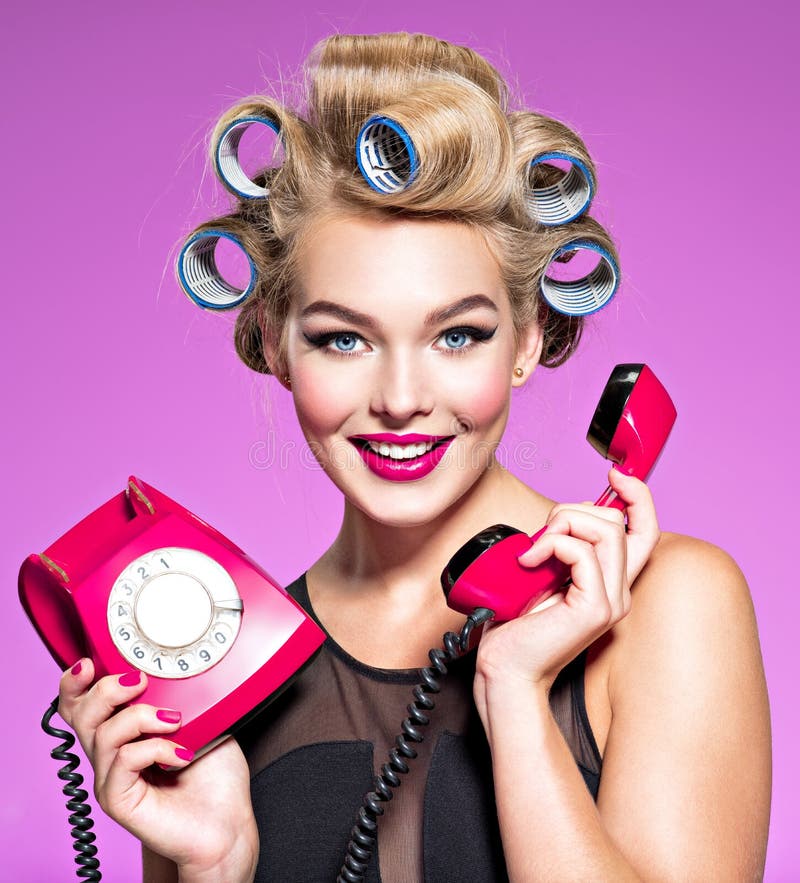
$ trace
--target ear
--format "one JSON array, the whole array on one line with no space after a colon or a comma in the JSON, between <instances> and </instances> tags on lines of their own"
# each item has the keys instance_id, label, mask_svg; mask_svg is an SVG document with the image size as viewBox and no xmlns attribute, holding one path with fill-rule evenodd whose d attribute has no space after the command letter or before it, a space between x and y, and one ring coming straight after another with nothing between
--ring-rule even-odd
<instances>
[{"instance_id":1,"label":"ear","mask_svg":"<svg viewBox=\"0 0 800 883\"><path fill-rule=\"evenodd\" d=\"M291 386L286 380L288 372L283 360L280 355L280 346L279 341L275 339L274 335L267 333L262 328L262 344L265 360L276 380L281 385L290 392Z\"/></svg>"},{"instance_id":2,"label":"ear","mask_svg":"<svg viewBox=\"0 0 800 883\"><path fill-rule=\"evenodd\" d=\"M535 322L531 322L520 334L519 343L512 378L512 386L517 387L523 386L534 372L541 356L544 336L541 327ZM519 377L519 371L516 369L521 369L522 373Z\"/></svg>"}]
</instances>

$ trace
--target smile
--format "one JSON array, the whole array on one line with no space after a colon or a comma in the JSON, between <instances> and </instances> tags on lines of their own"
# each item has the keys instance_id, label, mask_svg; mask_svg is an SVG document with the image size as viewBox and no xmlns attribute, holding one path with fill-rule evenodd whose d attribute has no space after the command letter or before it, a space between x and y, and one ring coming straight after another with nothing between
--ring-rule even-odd
<instances>
[{"instance_id":1,"label":"smile","mask_svg":"<svg viewBox=\"0 0 800 883\"><path fill-rule=\"evenodd\" d=\"M384 433L372 435L355 436L348 439L353 443L368 468L382 479L393 481L407 481L419 479L429 474L442 459L454 436L426 436L414 434L400 436Z\"/></svg>"}]
</instances>

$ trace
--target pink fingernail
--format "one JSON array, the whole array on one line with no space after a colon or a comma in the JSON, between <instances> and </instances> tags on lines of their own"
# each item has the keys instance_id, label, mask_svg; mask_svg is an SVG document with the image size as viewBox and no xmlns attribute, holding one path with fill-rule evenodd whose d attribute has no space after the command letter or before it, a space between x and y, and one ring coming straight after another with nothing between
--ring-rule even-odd
<instances>
[{"instance_id":1,"label":"pink fingernail","mask_svg":"<svg viewBox=\"0 0 800 883\"><path fill-rule=\"evenodd\" d=\"M71 669L71 674L76 677L80 672L82 668L82 664L79 660Z\"/></svg>"},{"instance_id":2,"label":"pink fingernail","mask_svg":"<svg viewBox=\"0 0 800 883\"><path fill-rule=\"evenodd\" d=\"M156 712L156 716L160 721L172 724L179 723L181 719L181 713L178 711L170 709L160 709Z\"/></svg>"},{"instance_id":3,"label":"pink fingernail","mask_svg":"<svg viewBox=\"0 0 800 883\"><path fill-rule=\"evenodd\" d=\"M194 756L194 751L185 748L180 747L175 749L175 755L180 759L186 761L191 761Z\"/></svg>"},{"instance_id":4,"label":"pink fingernail","mask_svg":"<svg viewBox=\"0 0 800 883\"><path fill-rule=\"evenodd\" d=\"M141 677L141 672L137 670L132 671L120 676L118 680L120 685L126 687L131 687L139 684Z\"/></svg>"}]
</instances>

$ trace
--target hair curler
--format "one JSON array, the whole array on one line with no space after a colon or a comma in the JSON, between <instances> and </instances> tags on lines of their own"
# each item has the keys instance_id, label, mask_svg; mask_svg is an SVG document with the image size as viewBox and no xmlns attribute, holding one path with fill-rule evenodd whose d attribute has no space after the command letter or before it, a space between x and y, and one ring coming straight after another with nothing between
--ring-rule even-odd
<instances>
[{"instance_id":1,"label":"hair curler","mask_svg":"<svg viewBox=\"0 0 800 883\"><path fill-rule=\"evenodd\" d=\"M595 188L591 173L583 161L572 155L557 150L538 155L530 161L529 172L528 211L533 218L544 226L555 226L567 223L576 219L588 209L593 197ZM535 188L532 183L536 167L542 165L555 168L549 160L559 160L569 162L570 168L554 184Z\"/></svg>"},{"instance_id":2,"label":"hair curler","mask_svg":"<svg viewBox=\"0 0 800 883\"><path fill-rule=\"evenodd\" d=\"M201 308L215 310L225 310L239 306L248 298L255 288L257 277L257 271L253 261L239 238L231 233L219 230L203 230L193 234L185 243L179 255L176 267L177 275L180 285L189 298ZM250 279L245 289L236 288L224 279L216 263L215 254L216 245L220 239L226 239L238 246L246 257L250 268Z\"/></svg>"},{"instance_id":3,"label":"hair curler","mask_svg":"<svg viewBox=\"0 0 800 883\"><path fill-rule=\"evenodd\" d=\"M604 307L614 297L619 285L619 269L612 255L604 248L593 241L576 239L558 248L553 254L548 264L548 268L555 262L561 262L567 254L567 260L578 251L585 250L597 253L600 259L596 267L583 278L568 281L555 279L547 275L547 269L541 278L540 288L545 301L556 311L565 315L578 316L588 315Z\"/></svg>"},{"instance_id":4,"label":"hair curler","mask_svg":"<svg viewBox=\"0 0 800 883\"><path fill-rule=\"evenodd\" d=\"M228 125L219 137L214 154L216 172L224 186L236 196L247 199L261 199L269 197L269 189L257 184L244 172L239 159L239 145L245 132L253 125L262 125L272 130L279 139L281 138L280 128L277 122L264 116L248 116L234 121Z\"/></svg>"},{"instance_id":5,"label":"hair curler","mask_svg":"<svg viewBox=\"0 0 800 883\"><path fill-rule=\"evenodd\" d=\"M535 568L524 567L517 560L545 532L544 527L531 537L514 527L498 523L478 533L460 548L450 560L441 574L441 583L449 607L469 615L477 608L487 608L494 612L495 621L508 621L563 588L569 577L569 567L553 556ZM614 368L595 411L587 435L588 442L622 472L646 480L653 468L673 427L677 412L668 393L650 369L644 364L621 364ZM608 487L594 504L625 510L623 501Z\"/></svg>"},{"instance_id":6,"label":"hair curler","mask_svg":"<svg viewBox=\"0 0 800 883\"><path fill-rule=\"evenodd\" d=\"M370 187L381 193L394 193L404 190L412 183L418 168L418 159L412 140L406 131L398 122L383 116L372 116L364 124L359 132L356 142L356 157L359 170Z\"/></svg>"}]
</instances>

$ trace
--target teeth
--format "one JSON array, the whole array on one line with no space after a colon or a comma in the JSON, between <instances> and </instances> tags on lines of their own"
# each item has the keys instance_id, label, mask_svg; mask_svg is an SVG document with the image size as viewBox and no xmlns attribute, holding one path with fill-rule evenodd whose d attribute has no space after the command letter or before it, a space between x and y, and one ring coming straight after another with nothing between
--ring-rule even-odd
<instances>
[{"instance_id":1,"label":"teeth","mask_svg":"<svg viewBox=\"0 0 800 883\"><path fill-rule=\"evenodd\" d=\"M431 450L434 444L433 442L423 443L416 443L408 445L402 445L383 443L367 442L368 447L375 452L395 460L410 459L420 456Z\"/></svg>"}]
</instances>

